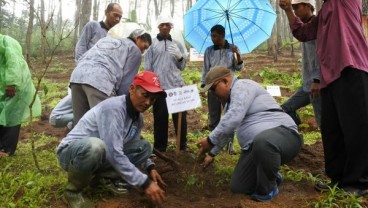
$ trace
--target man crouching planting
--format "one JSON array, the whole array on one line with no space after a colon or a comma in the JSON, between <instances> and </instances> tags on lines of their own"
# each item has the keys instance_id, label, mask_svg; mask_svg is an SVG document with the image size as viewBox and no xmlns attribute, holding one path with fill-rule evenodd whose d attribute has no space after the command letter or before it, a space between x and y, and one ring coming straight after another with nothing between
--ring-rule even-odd
<instances>
[{"instance_id":1,"label":"man crouching planting","mask_svg":"<svg viewBox=\"0 0 368 208\"><path fill-rule=\"evenodd\" d=\"M162 204L164 197L164 191L159 187L157 183L165 184L158 172L154 169L154 164L149 158L152 153L152 146L148 141L142 140L140 135L143 124L143 118L142 113L152 106L156 99L161 96L166 96L166 93L161 89L158 77L155 73L148 71L136 75L133 82L130 87L129 94L107 99L88 111L71 131L61 142L58 147L57 156L61 167L68 172L68 183L64 192L64 199L70 207L94 207L94 203L82 194L83 189L108 175L116 175L118 179L122 179L131 185L142 188L146 194L154 204Z\"/></svg>"}]
</instances>

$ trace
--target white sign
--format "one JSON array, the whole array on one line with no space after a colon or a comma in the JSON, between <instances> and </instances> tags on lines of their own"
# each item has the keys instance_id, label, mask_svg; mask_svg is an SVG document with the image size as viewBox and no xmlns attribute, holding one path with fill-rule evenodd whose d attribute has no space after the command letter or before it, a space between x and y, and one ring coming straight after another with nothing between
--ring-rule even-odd
<instances>
[{"instance_id":1,"label":"white sign","mask_svg":"<svg viewBox=\"0 0 368 208\"><path fill-rule=\"evenodd\" d=\"M266 90L273 96L281 96L281 91L279 86L266 86Z\"/></svg>"},{"instance_id":2,"label":"white sign","mask_svg":"<svg viewBox=\"0 0 368 208\"><path fill-rule=\"evenodd\" d=\"M201 107L201 102L200 97L198 91L197 85L190 85L179 88L172 89L164 91L168 94L167 95L166 99L168 111L170 114L173 113L181 112L197 108L197 107Z\"/></svg>"},{"instance_id":3,"label":"white sign","mask_svg":"<svg viewBox=\"0 0 368 208\"><path fill-rule=\"evenodd\" d=\"M195 48L190 48L190 61L204 61L204 55L200 54L199 53Z\"/></svg>"}]
</instances>

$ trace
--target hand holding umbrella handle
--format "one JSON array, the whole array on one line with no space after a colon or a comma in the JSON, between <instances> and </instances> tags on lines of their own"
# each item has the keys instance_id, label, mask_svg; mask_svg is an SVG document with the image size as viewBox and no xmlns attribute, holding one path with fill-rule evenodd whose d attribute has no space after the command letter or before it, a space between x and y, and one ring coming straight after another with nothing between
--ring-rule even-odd
<instances>
[{"instance_id":1,"label":"hand holding umbrella handle","mask_svg":"<svg viewBox=\"0 0 368 208\"><path fill-rule=\"evenodd\" d=\"M242 60L241 59L241 58L238 47L235 45L233 45L232 50L233 54L234 52L235 62L239 64Z\"/></svg>"}]
</instances>

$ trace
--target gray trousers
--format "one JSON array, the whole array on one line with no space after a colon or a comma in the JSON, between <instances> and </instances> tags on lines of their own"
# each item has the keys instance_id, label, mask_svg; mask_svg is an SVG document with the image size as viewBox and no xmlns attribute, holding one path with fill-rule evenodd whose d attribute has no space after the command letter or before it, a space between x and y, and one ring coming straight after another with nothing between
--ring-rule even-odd
<instances>
[{"instance_id":1,"label":"gray trousers","mask_svg":"<svg viewBox=\"0 0 368 208\"><path fill-rule=\"evenodd\" d=\"M231 180L231 191L235 193L252 194L254 193L264 195L270 193L274 188L276 184L276 175L281 165L291 161L298 153L303 145L303 141L299 134L293 130L283 126L273 128L263 131L256 136L251 146L248 150L242 150L238 163L235 168Z\"/></svg>"},{"instance_id":2,"label":"gray trousers","mask_svg":"<svg viewBox=\"0 0 368 208\"><path fill-rule=\"evenodd\" d=\"M72 96L73 118L73 126L75 126L85 113L93 107L102 101L110 97L104 93L98 90L91 86L85 84L81 84L71 83L70 86L72 92Z\"/></svg>"}]
</instances>

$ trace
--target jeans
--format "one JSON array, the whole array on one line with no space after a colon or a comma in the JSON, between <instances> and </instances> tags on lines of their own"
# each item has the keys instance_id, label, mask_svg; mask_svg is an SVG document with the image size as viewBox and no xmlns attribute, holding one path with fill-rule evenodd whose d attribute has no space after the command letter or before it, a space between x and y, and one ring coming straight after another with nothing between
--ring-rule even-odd
<instances>
[{"instance_id":1,"label":"jeans","mask_svg":"<svg viewBox=\"0 0 368 208\"><path fill-rule=\"evenodd\" d=\"M111 168L111 164L106 160L106 147L105 143L101 139L92 137L88 137L86 138L80 139L70 144L66 147L58 151L57 156L60 164L63 169L67 171L71 163L77 170L83 172L90 172L94 173L103 171ZM152 148L150 143L146 140L135 140L125 144L123 150L124 154L129 158L130 162L136 166L136 167L140 167L151 156L152 152Z\"/></svg>"},{"instance_id":2,"label":"jeans","mask_svg":"<svg viewBox=\"0 0 368 208\"><path fill-rule=\"evenodd\" d=\"M320 126L321 122L321 101L320 97L316 98L311 97L309 92L304 92L303 87L299 87L296 91L288 100L284 102L281 106L286 113L289 114L297 125L301 124L300 118L299 117L296 112L299 109L309 104L312 104L316 122L317 122L318 126Z\"/></svg>"}]
</instances>

